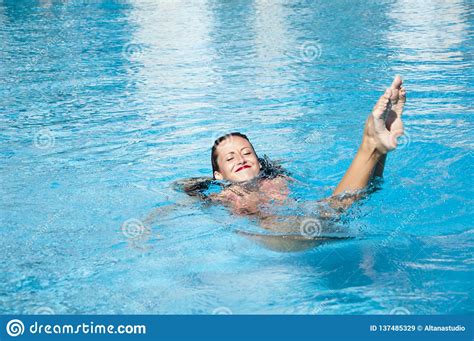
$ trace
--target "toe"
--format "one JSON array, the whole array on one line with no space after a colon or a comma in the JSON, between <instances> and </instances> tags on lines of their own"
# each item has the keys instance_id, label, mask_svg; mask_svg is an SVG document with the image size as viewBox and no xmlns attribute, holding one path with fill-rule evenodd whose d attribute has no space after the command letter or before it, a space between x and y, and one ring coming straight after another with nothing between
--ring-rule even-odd
<instances>
[{"instance_id":1,"label":"toe","mask_svg":"<svg viewBox=\"0 0 474 341\"><path fill-rule=\"evenodd\" d=\"M389 101L392 92L390 88L385 91L385 92L380 98L376 104L373 111L373 114L375 118L380 118L383 114L387 108Z\"/></svg>"},{"instance_id":2,"label":"toe","mask_svg":"<svg viewBox=\"0 0 474 341\"><path fill-rule=\"evenodd\" d=\"M405 88L402 87L399 93L399 98L401 101L405 101L406 99L406 92Z\"/></svg>"},{"instance_id":3,"label":"toe","mask_svg":"<svg viewBox=\"0 0 474 341\"><path fill-rule=\"evenodd\" d=\"M398 75L396 75L391 85L391 88L394 89L400 89L401 86L403 82L400 76Z\"/></svg>"}]
</instances>

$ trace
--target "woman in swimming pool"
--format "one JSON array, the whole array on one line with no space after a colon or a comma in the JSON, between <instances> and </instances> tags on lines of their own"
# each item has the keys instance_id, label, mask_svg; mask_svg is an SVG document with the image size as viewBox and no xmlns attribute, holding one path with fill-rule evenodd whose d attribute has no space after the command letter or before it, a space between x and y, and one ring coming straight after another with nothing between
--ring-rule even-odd
<instances>
[{"instance_id":1,"label":"woman in swimming pool","mask_svg":"<svg viewBox=\"0 0 474 341\"><path fill-rule=\"evenodd\" d=\"M291 251L303 249L325 242L329 239L320 235L313 236L293 234L300 231L308 217L294 216L284 217L273 215L268 208L276 205L289 203L288 194L289 194L288 181L292 180L281 167L275 166L266 158L259 158L248 138L243 134L235 132L218 138L212 147L211 156L213 179L227 183L219 193L205 194L211 181L205 178L192 178L175 183L191 196L197 196L210 201L220 203L228 207L235 213L256 217L261 227L287 234L278 236L272 235L254 234L238 231L240 233L258 241L271 249L282 251ZM361 144L350 166L330 197L319 202L316 220L321 233L321 219L332 218L363 196L363 191L368 185L373 177L382 177L387 153L397 148L397 138L403 134L402 112L406 101L406 93L400 77L396 76L391 85L379 99L366 121Z\"/></svg>"},{"instance_id":2,"label":"woman in swimming pool","mask_svg":"<svg viewBox=\"0 0 474 341\"><path fill-rule=\"evenodd\" d=\"M247 137L240 133L231 133L217 139L212 147L211 156L213 179L227 181L231 184L219 193L210 195L205 198L230 206L235 213L261 215L261 207L271 203L283 202L287 199L288 191L287 182L290 178L282 172L268 176L268 168L264 159L259 159L252 145ZM334 208L346 208L359 197L358 192L366 187L374 176L382 176L387 153L397 147L397 138L403 134L403 125L401 117L406 99L406 93L400 77L396 76L391 85L379 99L366 121L361 145L349 168L327 202ZM196 186L191 182L183 184L184 190L191 195L196 195Z\"/></svg>"}]
</instances>

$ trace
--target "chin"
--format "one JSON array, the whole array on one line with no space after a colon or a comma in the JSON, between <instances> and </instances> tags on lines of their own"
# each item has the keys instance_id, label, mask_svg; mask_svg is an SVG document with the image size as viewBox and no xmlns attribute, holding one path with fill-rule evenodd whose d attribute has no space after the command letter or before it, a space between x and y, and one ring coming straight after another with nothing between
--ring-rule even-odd
<instances>
[{"instance_id":1,"label":"chin","mask_svg":"<svg viewBox=\"0 0 474 341\"><path fill-rule=\"evenodd\" d=\"M258 173L256 174L248 172L249 173L243 174L235 174L234 179L231 180L237 182L242 182L251 180L257 177Z\"/></svg>"}]
</instances>

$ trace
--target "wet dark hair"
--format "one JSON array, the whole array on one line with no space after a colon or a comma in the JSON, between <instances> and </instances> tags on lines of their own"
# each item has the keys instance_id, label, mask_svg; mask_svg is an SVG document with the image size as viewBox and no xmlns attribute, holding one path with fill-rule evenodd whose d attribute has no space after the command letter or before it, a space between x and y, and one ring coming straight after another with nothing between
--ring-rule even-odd
<instances>
[{"instance_id":1,"label":"wet dark hair","mask_svg":"<svg viewBox=\"0 0 474 341\"><path fill-rule=\"evenodd\" d=\"M194 197L198 197L205 200L209 199L209 195L213 192L218 192L231 185L232 184L225 180L217 180L210 177L193 177L175 181L173 184L173 188L178 191L183 191L189 195ZM272 179L281 176L290 176L290 173L286 170L278 163L271 160L264 154L263 158L257 158L261 166L260 174L255 179Z\"/></svg>"},{"instance_id":2,"label":"wet dark hair","mask_svg":"<svg viewBox=\"0 0 474 341\"><path fill-rule=\"evenodd\" d=\"M256 156L257 155L253 146L247 136L239 132L233 132L222 136L215 140L211 151L212 176L214 180L215 178L214 173L215 171L219 171L219 168L217 160L218 157L217 152L217 148L221 143L229 138L231 138L237 136L242 138L248 141L254 152Z\"/></svg>"}]
</instances>

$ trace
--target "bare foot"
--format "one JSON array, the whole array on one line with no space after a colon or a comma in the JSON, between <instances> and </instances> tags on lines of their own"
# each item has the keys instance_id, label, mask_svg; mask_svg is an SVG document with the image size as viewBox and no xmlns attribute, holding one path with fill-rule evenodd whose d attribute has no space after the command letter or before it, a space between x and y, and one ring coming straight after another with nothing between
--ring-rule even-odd
<instances>
[{"instance_id":1,"label":"bare foot","mask_svg":"<svg viewBox=\"0 0 474 341\"><path fill-rule=\"evenodd\" d=\"M364 137L368 144L376 148L380 153L385 154L397 147L397 138L403 134L403 123L401 118L406 98L406 92L402 84L401 78L397 75L391 85L379 99L367 121Z\"/></svg>"},{"instance_id":2,"label":"bare foot","mask_svg":"<svg viewBox=\"0 0 474 341\"><path fill-rule=\"evenodd\" d=\"M398 132L402 132L399 135L403 134L403 123L401 119L404 107L406 100L406 91L402 84L403 82L400 76L396 76L390 88L391 90L390 102L389 109L386 114L386 127L389 131Z\"/></svg>"}]
</instances>

